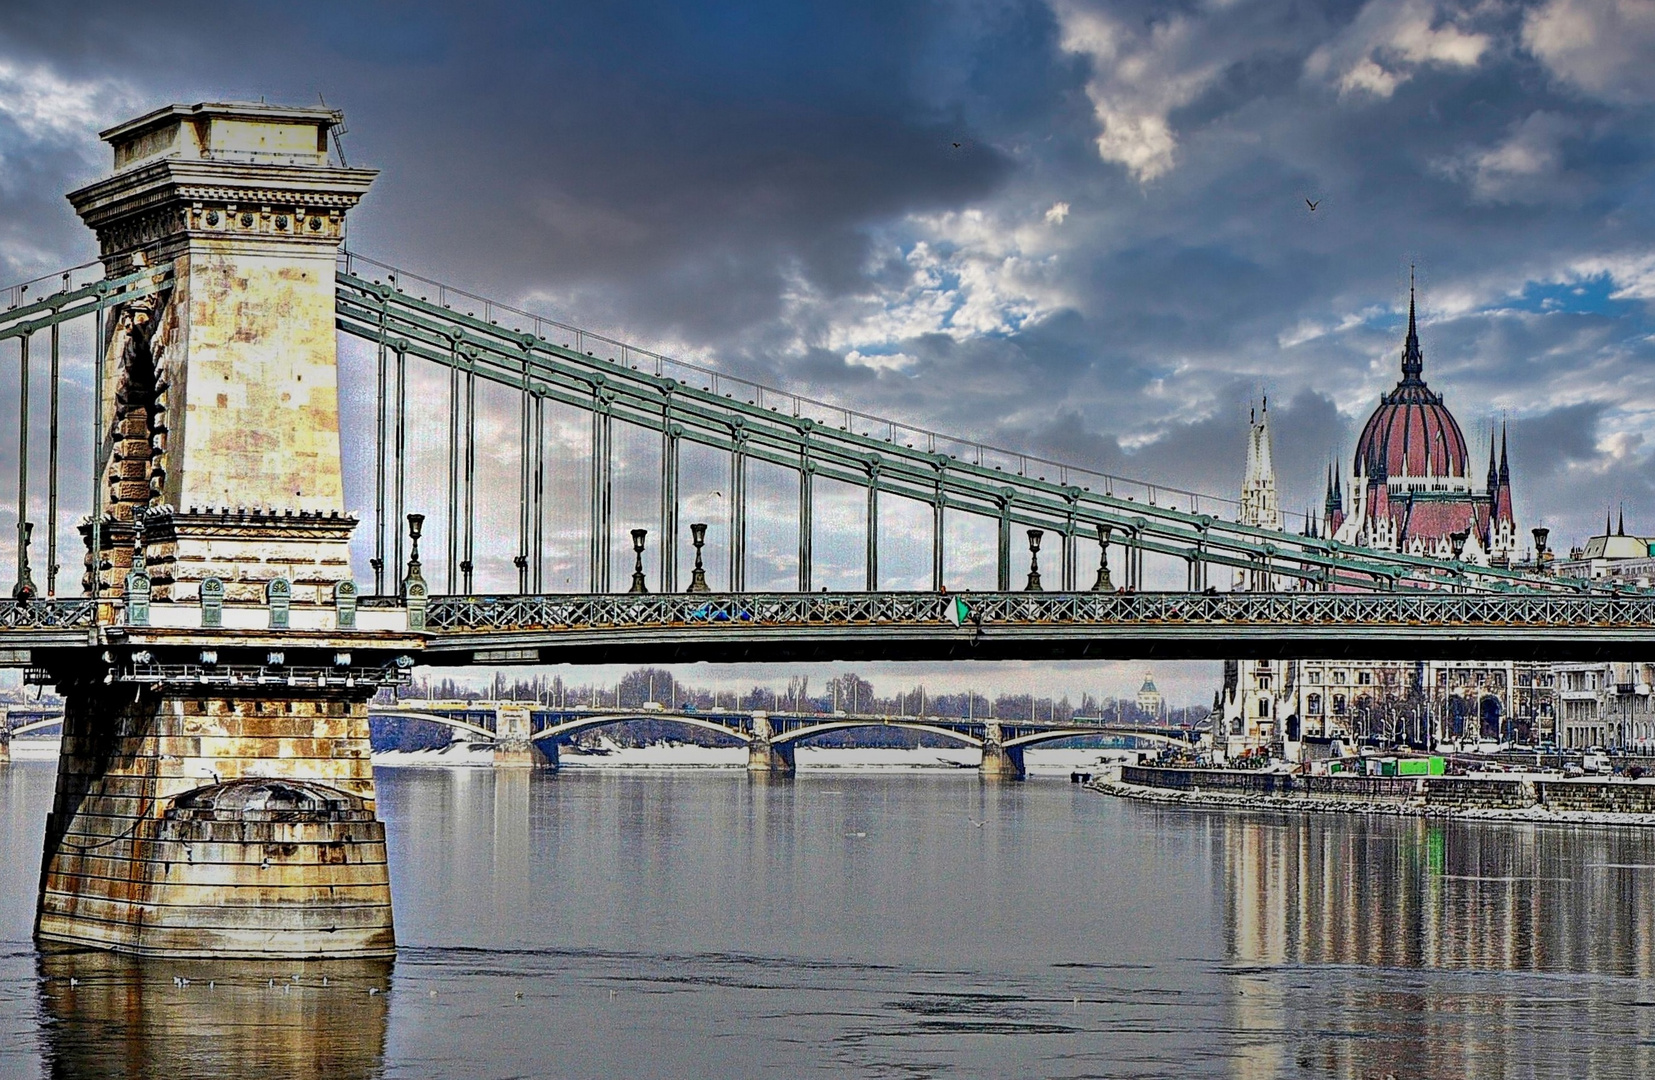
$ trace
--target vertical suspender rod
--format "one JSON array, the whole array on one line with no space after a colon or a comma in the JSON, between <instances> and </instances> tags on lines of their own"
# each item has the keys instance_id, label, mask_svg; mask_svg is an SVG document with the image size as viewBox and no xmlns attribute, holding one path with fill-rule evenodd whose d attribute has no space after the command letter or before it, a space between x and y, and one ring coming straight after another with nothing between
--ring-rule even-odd
<instances>
[{"instance_id":1,"label":"vertical suspender rod","mask_svg":"<svg viewBox=\"0 0 1655 1080\"><path fill-rule=\"evenodd\" d=\"M58 511L59 476L60 360L60 323L53 322L50 332L49 442L47 550L47 597L56 596ZM68 288L68 273L64 277L64 286Z\"/></svg>"},{"instance_id":2,"label":"vertical suspender rod","mask_svg":"<svg viewBox=\"0 0 1655 1080\"><path fill-rule=\"evenodd\" d=\"M17 558L18 584L22 583L24 569L27 563L26 524L28 517L28 443L30 395L30 334L26 331L20 338L20 384L18 438L19 473L17 507Z\"/></svg>"},{"instance_id":3,"label":"vertical suspender rod","mask_svg":"<svg viewBox=\"0 0 1655 1080\"><path fill-rule=\"evenodd\" d=\"M406 468L406 352L399 347L395 352L395 399L393 482L393 519L392 524L394 563L394 591L399 593L404 567L404 523Z\"/></svg>"},{"instance_id":4,"label":"vertical suspender rod","mask_svg":"<svg viewBox=\"0 0 1655 1080\"><path fill-rule=\"evenodd\" d=\"M90 594L95 597L100 594L102 577L101 522L103 501L102 446L105 431L103 415L104 367L105 344L103 338L103 306L101 301L94 310L93 359L94 376L92 392L91 459L90 475L91 481L91 541L90 548L92 589Z\"/></svg>"},{"instance_id":5,"label":"vertical suspender rod","mask_svg":"<svg viewBox=\"0 0 1655 1080\"><path fill-rule=\"evenodd\" d=\"M877 592L879 584L878 543L879 493L878 471L877 466L870 465L867 496L866 521L866 591Z\"/></svg>"},{"instance_id":6,"label":"vertical suspender rod","mask_svg":"<svg viewBox=\"0 0 1655 1080\"><path fill-rule=\"evenodd\" d=\"M457 364L450 371L450 410L448 440L448 490L446 591L451 594L457 591L459 525L458 518L459 484L460 373Z\"/></svg>"},{"instance_id":7,"label":"vertical suspender rod","mask_svg":"<svg viewBox=\"0 0 1655 1080\"><path fill-rule=\"evenodd\" d=\"M385 311L382 303L380 315L380 337L377 353L376 438L375 479L374 594L384 595L386 542L387 528L396 529L396 522L387 520L386 510L387 420L387 352L384 340Z\"/></svg>"},{"instance_id":8,"label":"vertical suspender rod","mask_svg":"<svg viewBox=\"0 0 1655 1080\"><path fill-rule=\"evenodd\" d=\"M799 478L799 588L802 593L812 591L813 531L813 498L814 464L810 461L807 447L802 451Z\"/></svg>"},{"instance_id":9,"label":"vertical suspender rod","mask_svg":"<svg viewBox=\"0 0 1655 1080\"><path fill-rule=\"evenodd\" d=\"M544 397L536 394L534 402L534 443L533 526L533 575L532 588L535 593L543 593L544 544Z\"/></svg>"},{"instance_id":10,"label":"vertical suspender rod","mask_svg":"<svg viewBox=\"0 0 1655 1080\"><path fill-rule=\"evenodd\" d=\"M942 489L940 477L933 507L932 590L940 593L944 583L945 529L945 516L946 496Z\"/></svg>"},{"instance_id":11,"label":"vertical suspender rod","mask_svg":"<svg viewBox=\"0 0 1655 1080\"><path fill-rule=\"evenodd\" d=\"M465 378L464 491L463 495L464 509L462 568L464 590L468 595L473 591L475 520L476 431L476 377L473 366L468 368Z\"/></svg>"},{"instance_id":12,"label":"vertical suspender rod","mask_svg":"<svg viewBox=\"0 0 1655 1080\"><path fill-rule=\"evenodd\" d=\"M746 489L747 459L743 432L737 432L731 457L730 534L730 591L735 592L745 592L746 544Z\"/></svg>"},{"instance_id":13,"label":"vertical suspender rod","mask_svg":"<svg viewBox=\"0 0 1655 1080\"><path fill-rule=\"evenodd\" d=\"M664 593L677 592L677 562L679 519L678 493L679 485L679 435L674 426L670 405L663 407L662 463L660 537L660 567L659 590Z\"/></svg>"}]
</instances>

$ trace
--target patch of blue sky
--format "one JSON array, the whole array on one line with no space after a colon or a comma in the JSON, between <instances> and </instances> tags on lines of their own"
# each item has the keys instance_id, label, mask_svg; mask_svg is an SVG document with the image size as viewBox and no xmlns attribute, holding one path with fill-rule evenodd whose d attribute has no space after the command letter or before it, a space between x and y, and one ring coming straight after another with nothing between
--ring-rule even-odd
<instances>
[{"instance_id":1,"label":"patch of blue sky","mask_svg":"<svg viewBox=\"0 0 1655 1080\"><path fill-rule=\"evenodd\" d=\"M1562 281L1528 281L1520 292L1503 300L1500 307L1538 313L1562 313L1607 315L1639 319L1644 306L1643 302L1629 298L1615 298L1619 286L1610 273L1604 272Z\"/></svg>"}]
</instances>

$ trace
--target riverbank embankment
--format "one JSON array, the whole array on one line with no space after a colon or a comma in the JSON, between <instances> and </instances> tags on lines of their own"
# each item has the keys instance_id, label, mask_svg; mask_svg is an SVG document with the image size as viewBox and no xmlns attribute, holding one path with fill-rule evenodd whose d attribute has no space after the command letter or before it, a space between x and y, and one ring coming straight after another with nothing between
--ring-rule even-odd
<instances>
[{"instance_id":1,"label":"riverbank embankment","mask_svg":"<svg viewBox=\"0 0 1655 1080\"><path fill-rule=\"evenodd\" d=\"M1407 816L1655 826L1655 780L1561 778L1554 774L1400 777L1344 776L1303 776L1259 770L1190 769L1124 765L1118 773L1091 782L1092 789L1114 796L1152 803L1198 808L1264 810L1311 813L1350 813Z\"/></svg>"}]
</instances>

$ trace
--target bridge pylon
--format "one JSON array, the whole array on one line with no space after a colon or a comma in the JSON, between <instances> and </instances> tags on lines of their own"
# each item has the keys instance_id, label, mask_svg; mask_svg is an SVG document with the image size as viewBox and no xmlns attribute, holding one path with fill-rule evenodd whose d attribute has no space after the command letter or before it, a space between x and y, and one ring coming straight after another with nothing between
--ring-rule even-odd
<instances>
[{"instance_id":1,"label":"bridge pylon","mask_svg":"<svg viewBox=\"0 0 1655 1080\"><path fill-rule=\"evenodd\" d=\"M339 114L315 108L203 104L163 108L101 133L114 150L114 173L68 196L98 238L107 275L170 263L170 286L116 309L105 354L105 512L86 523L88 588L97 599L105 646L37 654L36 664L67 699L56 798L47 826L35 936L43 943L169 956L385 956L395 951L383 825L376 817L366 704L380 687L399 681L419 643L400 612L357 610L347 545L356 520L344 507L338 408L334 268L346 213L367 190L375 172L330 164L327 141Z\"/></svg>"}]
</instances>

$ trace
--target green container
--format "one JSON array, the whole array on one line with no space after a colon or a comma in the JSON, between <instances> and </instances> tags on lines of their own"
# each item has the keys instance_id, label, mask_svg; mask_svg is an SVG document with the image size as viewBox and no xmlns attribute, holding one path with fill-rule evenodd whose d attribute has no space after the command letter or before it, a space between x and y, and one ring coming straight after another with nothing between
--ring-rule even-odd
<instances>
[{"instance_id":1,"label":"green container","mask_svg":"<svg viewBox=\"0 0 1655 1080\"><path fill-rule=\"evenodd\" d=\"M1441 776L1446 774L1446 764L1445 759L1439 756L1432 756L1429 760L1429 775L1436 776Z\"/></svg>"},{"instance_id":2,"label":"green container","mask_svg":"<svg viewBox=\"0 0 1655 1080\"><path fill-rule=\"evenodd\" d=\"M1393 777L1398 774L1398 762L1394 759L1384 759L1381 763L1381 776Z\"/></svg>"},{"instance_id":3,"label":"green container","mask_svg":"<svg viewBox=\"0 0 1655 1080\"><path fill-rule=\"evenodd\" d=\"M1397 762L1397 776L1418 776L1429 775L1430 763L1427 759L1402 759Z\"/></svg>"}]
</instances>

